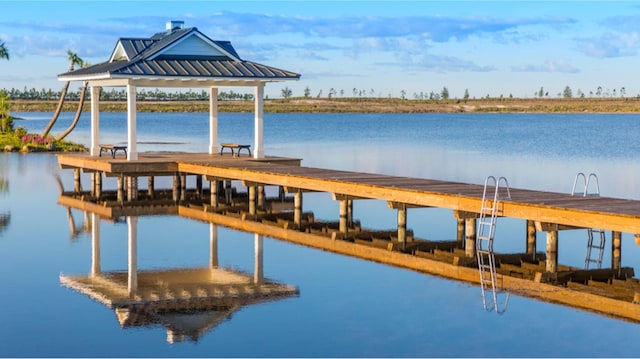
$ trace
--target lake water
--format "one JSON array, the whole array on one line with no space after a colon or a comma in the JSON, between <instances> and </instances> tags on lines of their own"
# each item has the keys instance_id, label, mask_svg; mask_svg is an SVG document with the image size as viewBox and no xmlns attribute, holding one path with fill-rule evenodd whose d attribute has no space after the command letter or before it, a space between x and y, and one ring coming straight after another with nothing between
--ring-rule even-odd
<instances>
[{"instance_id":1,"label":"lake water","mask_svg":"<svg viewBox=\"0 0 640 359\"><path fill-rule=\"evenodd\" d=\"M638 357L640 325L572 308L512 295L504 316L482 310L480 287L265 238L263 243L264 277L299 288L299 296L244 306L194 340L170 343L165 325L158 323L122 329L112 309L60 284L60 275L86 275L91 269L91 234L82 231L72 236L66 209L57 204L59 174L66 189L72 189L72 171L59 171L54 154L0 154L0 218L6 222L0 229L0 306L3 310L0 334L0 357L15 357L501 357ZM265 114L265 154L302 158L305 166L438 179L481 184L488 175L507 177L511 187L569 193L576 173L597 173L602 196L640 199L640 115L593 114ZM138 218L138 269L198 268L209 264L209 224L169 215ZM142 113L138 115L139 151L207 152L208 114ZM249 273L254 271L254 234L218 228L219 266ZM435 240L455 239L455 220L450 210L410 209L407 227L413 229L417 237ZM100 222L102 271L127 270L127 224ZM354 218L370 229L395 229L395 212L379 201L354 201ZM219 141L253 143L253 114L220 114ZM524 252L524 221L500 220L496 232L496 252ZM562 264L583 267L586 231L560 232L559 260ZM101 114L101 142L126 142L126 114ZM321 219L338 220L338 203L325 194L305 194L304 207ZM640 250L629 233L623 233L622 264L640 273ZM25 119L14 124L40 133L51 113L15 113ZM89 116L85 114L69 140L89 144ZM52 133L60 133L71 122L72 113L64 113ZM83 227L83 213L74 210L75 228ZM539 234L537 251L545 251L544 234ZM611 260L607 249L604 264Z\"/></svg>"}]
</instances>

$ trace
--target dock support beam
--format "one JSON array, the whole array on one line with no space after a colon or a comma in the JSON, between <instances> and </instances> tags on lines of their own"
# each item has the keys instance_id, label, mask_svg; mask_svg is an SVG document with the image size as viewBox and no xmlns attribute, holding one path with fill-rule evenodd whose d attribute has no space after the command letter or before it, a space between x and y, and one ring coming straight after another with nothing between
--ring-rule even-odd
<instances>
[{"instance_id":1,"label":"dock support beam","mask_svg":"<svg viewBox=\"0 0 640 359\"><path fill-rule=\"evenodd\" d=\"M348 232L347 219L348 205L347 200L343 200L345 199L339 201L340 205L339 211L340 209L339 218L339 232L343 234L347 234Z\"/></svg>"},{"instance_id":2,"label":"dock support beam","mask_svg":"<svg viewBox=\"0 0 640 359\"><path fill-rule=\"evenodd\" d=\"M398 232L397 234L398 238L398 242L399 242L403 245L403 249L406 243L407 239L406 233L407 217L407 209L405 203L399 203L397 211L397 228Z\"/></svg>"},{"instance_id":3,"label":"dock support beam","mask_svg":"<svg viewBox=\"0 0 640 359\"><path fill-rule=\"evenodd\" d=\"M216 208L218 208L219 203L218 200L218 191L219 181L214 179L210 181L210 203L211 207Z\"/></svg>"},{"instance_id":4,"label":"dock support beam","mask_svg":"<svg viewBox=\"0 0 640 359\"><path fill-rule=\"evenodd\" d=\"M256 197L257 187L254 185L249 185L248 188L248 202L249 214L254 215L256 214Z\"/></svg>"},{"instance_id":5,"label":"dock support beam","mask_svg":"<svg viewBox=\"0 0 640 359\"><path fill-rule=\"evenodd\" d=\"M553 230L551 231L547 231L546 234L547 243L546 244L546 272L557 273L558 257L558 230Z\"/></svg>"},{"instance_id":6,"label":"dock support beam","mask_svg":"<svg viewBox=\"0 0 640 359\"><path fill-rule=\"evenodd\" d=\"M128 201L132 201L137 200L138 188L138 178L134 176L127 176L127 199Z\"/></svg>"},{"instance_id":7,"label":"dock support beam","mask_svg":"<svg viewBox=\"0 0 640 359\"><path fill-rule=\"evenodd\" d=\"M196 190L197 194L196 195L198 200L202 200L203 196L203 180L202 175L196 175Z\"/></svg>"},{"instance_id":8,"label":"dock support beam","mask_svg":"<svg viewBox=\"0 0 640 359\"><path fill-rule=\"evenodd\" d=\"M303 203L302 191L300 189L296 189L298 190L294 193L294 224L297 226L298 230L301 226L302 209Z\"/></svg>"},{"instance_id":9,"label":"dock support beam","mask_svg":"<svg viewBox=\"0 0 640 359\"><path fill-rule=\"evenodd\" d=\"M265 198L265 189L264 185L258 185L257 188L257 208L261 210L264 210L265 202L264 204Z\"/></svg>"},{"instance_id":10,"label":"dock support beam","mask_svg":"<svg viewBox=\"0 0 640 359\"><path fill-rule=\"evenodd\" d=\"M457 224L457 228L456 235L457 233L456 239L458 249L459 248L464 248L465 244L464 245L465 237L465 220L460 218L456 218Z\"/></svg>"},{"instance_id":11,"label":"dock support beam","mask_svg":"<svg viewBox=\"0 0 640 359\"><path fill-rule=\"evenodd\" d=\"M180 192L181 184L180 186L181 177L180 175L177 171L174 175L173 182L173 200L177 203L180 198Z\"/></svg>"},{"instance_id":12,"label":"dock support beam","mask_svg":"<svg viewBox=\"0 0 640 359\"><path fill-rule=\"evenodd\" d=\"M612 254L611 258L612 261L611 268L615 270L621 270L621 242L622 244L621 236L621 232L612 231Z\"/></svg>"},{"instance_id":13,"label":"dock support beam","mask_svg":"<svg viewBox=\"0 0 640 359\"><path fill-rule=\"evenodd\" d=\"M78 193L82 191L81 180L81 172L80 168L74 168L74 192Z\"/></svg>"},{"instance_id":14,"label":"dock support beam","mask_svg":"<svg viewBox=\"0 0 640 359\"><path fill-rule=\"evenodd\" d=\"M154 176L149 176L148 179L148 186L147 193L149 198L152 199L154 198L155 183Z\"/></svg>"},{"instance_id":15,"label":"dock support beam","mask_svg":"<svg viewBox=\"0 0 640 359\"><path fill-rule=\"evenodd\" d=\"M91 142L90 153L91 156L97 156L100 154L99 143L99 100L101 87L97 86L90 86L91 98L90 102L91 104L91 131L90 138Z\"/></svg>"},{"instance_id":16,"label":"dock support beam","mask_svg":"<svg viewBox=\"0 0 640 359\"><path fill-rule=\"evenodd\" d=\"M120 176L118 176L117 183L117 201L122 204L124 201L124 196L125 178L124 174L120 174Z\"/></svg>"},{"instance_id":17,"label":"dock support beam","mask_svg":"<svg viewBox=\"0 0 640 359\"><path fill-rule=\"evenodd\" d=\"M92 174L92 183L93 181L92 190L92 195L99 199L101 197L102 191L102 173L98 171L97 171Z\"/></svg>"},{"instance_id":18,"label":"dock support beam","mask_svg":"<svg viewBox=\"0 0 640 359\"><path fill-rule=\"evenodd\" d=\"M471 258L475 257L476 253L476 218L465 218L465 252L466 256Z\"/></svg>"},{"instance_id":19,"label":"dock support beam","mask_svg":"<svg viewBox=\"0 0 640 359\"><path fill-rule=\"evenodd\" d=\"M526 250L526 254L531 256L530 259L535 259L536 251L536 233L535 222L527 219L526 223L527 237Z\"/></svg>"},{"instance_id":20,"label":"dock support beam","mask_svg":"<svg viewBox=\"0 0 640 359\"><path fill-rule=\"evenodd\" d=\"M180 185L180 199L181 201L185 201L186 199L186 174L181 174Z\"/></svg>"}]
</instances>

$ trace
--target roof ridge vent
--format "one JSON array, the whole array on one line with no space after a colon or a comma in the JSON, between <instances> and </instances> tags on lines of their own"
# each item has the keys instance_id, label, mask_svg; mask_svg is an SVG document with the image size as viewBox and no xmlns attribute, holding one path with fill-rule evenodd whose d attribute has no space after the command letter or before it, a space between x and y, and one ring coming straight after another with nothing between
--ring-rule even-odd
<instances>
[{"instance_id":1,"label":"roof ridge vent","mask_svg":"<svg viewBox=\"0 0 640 359\"><path fill-rule=\"evenodd\" d=\"M167 20L166 27L167 32L171 32L171 31L184 28L184 21L172 20L168 21Z\"/></svg>"}]
</instances>

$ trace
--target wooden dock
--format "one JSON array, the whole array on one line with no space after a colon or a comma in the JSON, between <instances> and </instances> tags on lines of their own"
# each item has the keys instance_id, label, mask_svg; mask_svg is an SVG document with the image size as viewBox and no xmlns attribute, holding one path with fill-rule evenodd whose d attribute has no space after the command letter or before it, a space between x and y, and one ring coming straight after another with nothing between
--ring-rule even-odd
<instances>
[{"instance_id":1,"label":"wooden dock","mask_svg":"<svg viewBox=\"0 0 640 359\"><path fill-rule=\"evenodd\" d=\"M484 187L480 185L427 179L333 170L300 166L300 159L268 158L258 161L251 158L201 154L140 154L138 162L77 154L58 156L60 167L74 169L78 180L80 171L92 174L92 183L90 192L82 192L79 187L60 197L59 204L107 216L170 213L246 231L251 231L305 245L474 283L479 282L478 269L474 268L476 224L481 205ZM500 202L500 216L527 220L526 247L526 253L504 256L497 272L502 288L529 296L591 310L629 320L640 322L640 282L633 277L633 269L623 267L621 261L621 233L640 234L640 201L615 198L573 196L569 194L510 188L511 200ZM563 266L558 262L558 231L577 228L597 228L611 232L612 267L589 271ZM437 246L412 238L406 226L407 208L434 207L450 209L458 221L457 238L450 243ZM398 212L398 226L395 235L382 240L357 238L364 231L360 223L354 226L351 202L359 199L373 199L386 201ZM332 226L320 224L306 218L301 197L308 191L331 193L340 203L339 220ZM288 217L278 219L267 216L264 210L265 200L261 195L265 186L276 186L295 197ZM152 196L153 176L174 176L173 192L164 201ZM239 180L248 189L241 199L233 200L227 191L230 180ZM101 176L114 176L120 178L117 194L101 189ZM535 254L536 231L547 232L546 253ZM137 177L149 177L149 190L137 191ZM185 189L185 176L197 176L197 189ZM201 185L202 177L210 182L209 191Z\"/></svg>"}]
</instances>

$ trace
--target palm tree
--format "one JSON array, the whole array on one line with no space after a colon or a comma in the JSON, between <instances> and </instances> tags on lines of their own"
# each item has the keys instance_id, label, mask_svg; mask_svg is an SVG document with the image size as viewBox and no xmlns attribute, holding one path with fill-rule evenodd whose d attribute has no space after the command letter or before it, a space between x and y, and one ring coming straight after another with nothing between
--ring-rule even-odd
<instances>
[{"instance_id":1,"label":"palm tree","mask_svg":"<svg viewBox=\"0 0 640 359\"><path fill-rule=\"evenodd\" d=\"M9 60L9 54L8 50L5 45L5 43L0 41L0 59L6 58L5 59Z\"/></svg>"},{"instance_id":2,"label":"palm tree","mask_svg":"<svg viewBox=\"0 0 640 359\"><path fill-rule=\"evenodd\" d=\"M46 137L56 122L62 109L68 89L71 81L67 81L64 86L61 92L58 105L50 121L47 125L43 131L40 136L44 138ZM69 64L68 72L74 71L75 65L83 66L83 60L70 50L67 51Z\"/></svg>"},{"instance_id":3,"label":"palm tree","mask_svg":"<svg viewBox=\"0 0 640 359\"><path fill-rule=\"evenodd\" d=\"M80 91L80 97L79 104L76 111L74 119L70 125L65 131L55 138L56 141L59 141L65 138L69 134L70 134L77 124L81 115L86 96L88 82L84 80L82 87Z\"/></svg>"}]
</instances>

